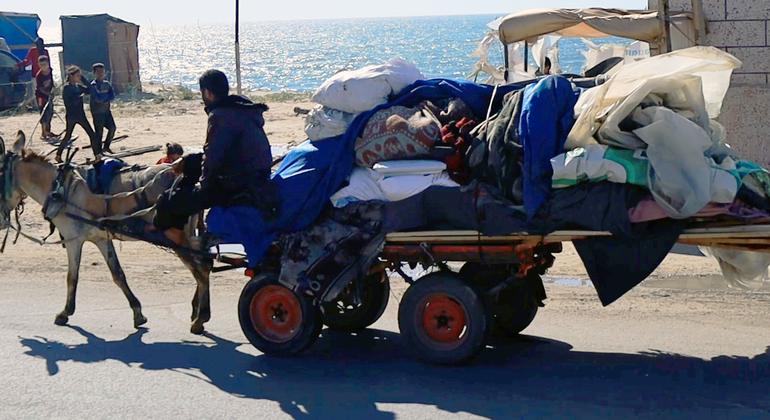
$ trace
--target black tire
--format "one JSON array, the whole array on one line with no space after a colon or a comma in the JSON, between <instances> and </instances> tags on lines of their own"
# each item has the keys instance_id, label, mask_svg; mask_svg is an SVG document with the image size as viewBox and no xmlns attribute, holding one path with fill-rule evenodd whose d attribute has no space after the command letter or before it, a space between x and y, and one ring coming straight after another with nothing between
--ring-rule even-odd
<instances>
[{"instance_id":1,"label":"black tire","mask_svg":"<svg viewBox=\"0 0 770 420\"><path fill-rule=\"evenodd\" d=\"M488 326L488 317L482 300L474 288L464 282L455 273L439 272L426 275L410 286L405 293L400 304L398 316L399 328L406 345L419 359L432 363L448 365L466 362L475 356L484 347Z\"/></svg>"},{"instance_id":2,"label":"black tire","mask_svg":"<svg viewBox=\"0 0 770 420\"><path fill-rule=\"evenodd\" d=\"M497 336L509 337L513 337L519 334L531 324L535 318L537 314L539 306L537 301L531 292L523 288L510 288L502 291L498 299L493 312L494 321L493 334Z\"/></svg>"},{"instance_id":3,"label":"black tire","mask_svg":"<svg viewBox=\"0 0 770 420\"><path fill-rule=\"evenodd\" d=\"M502 337L512 337L518 335L531 324L536 316L541 300L537 291L538 286L542 289L542 281L538 275L532 273L529 277L517 280L516 284L506 287L496 296L485 296L486 304L490 309L492 317L492 327L490 331L492 335ZM510 269L504 266L486 266L476 263L469 263L463 265L459 273L461 277L474 286L485 292L498 284L507 277Z\"/></svg>"},{"instance_id":4,"label":"black tire","mask_svg":"<svg viewBox=\"0 0 770 420\"><path fill-rule=\"evenodd\" d=\"M353 298L356 292L356 284L351 284L335 301L324 304L323 323L333 330L351 332L362 330L375 323L383 314L388 304L390 293L390 285L388 279L383 277L385 273L377 273L355 281L360 281L361 291L360 302L357 306L353 302Z\"/></svg>"},{"instance_id":5,"label":"black tire","mask_svg":"<svg viewBox=\"0 0 770 420\"><path fill-rule=\"evenodd\" d=\"M240 326L248 341L263 353L281 356L298 354L310 347L319 336L322 324L319 311L308 297L299 295L279 283L273 274L260 274L251 279L244 287L239 298L238 309Z\"/></svg>"}]
</instances>

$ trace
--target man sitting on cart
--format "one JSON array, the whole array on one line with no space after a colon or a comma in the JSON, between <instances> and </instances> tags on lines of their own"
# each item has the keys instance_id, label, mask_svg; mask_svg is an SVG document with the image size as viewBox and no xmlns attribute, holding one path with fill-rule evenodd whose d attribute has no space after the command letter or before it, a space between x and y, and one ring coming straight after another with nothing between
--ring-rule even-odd
<instances>
[{"instance_id":1,"label":"man sitting on cart","mask_svg":"<svg viewBox=\"0 0 770 420\"><path fill-rule=\"evenodd\" d=\"M165 192L159 201L154 222L156 228L165 231L165 237L177 244L182 244L184 239L183 229L189 217L211 207L220 206L224 207L237 205L257 207L268 213L275 213L276 195L270 181L272 159L269 142L263 129L264 121L262 114L269 108L263 104L257 104L242 96L229 95L229 83L225 74L218 70L207 70L198 81L208 120L207 133L201 161L200 155L187 156L184 161L185 178L175 189Z\"/></svg>"}]
</instances>

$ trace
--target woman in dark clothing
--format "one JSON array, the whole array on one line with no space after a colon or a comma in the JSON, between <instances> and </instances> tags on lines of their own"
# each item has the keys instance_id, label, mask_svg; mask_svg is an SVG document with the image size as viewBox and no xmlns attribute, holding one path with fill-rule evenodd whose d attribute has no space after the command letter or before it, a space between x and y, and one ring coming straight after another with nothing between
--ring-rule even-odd
<instances>
[{"instance_id":1,"label":"woman in dark clothing","mask_svg":"<svg viewBox=\"0 0 770 420\"><path fill-rule=\"evenodd\" d=\"M101 142L97 140L94 131L86 117L84 109L83 96L89 92L89 88L84 85L82 75L79 67L75 66L70 66L67 70L67 84L64 86L62 94L66 111L66 129L65 136L58 147L56 154L56 161L61 162L63 149L69 145L72 133L76 125L80 125L89 137L93 153L97 161L101 159Z\"/></svg>"}]
</instances>

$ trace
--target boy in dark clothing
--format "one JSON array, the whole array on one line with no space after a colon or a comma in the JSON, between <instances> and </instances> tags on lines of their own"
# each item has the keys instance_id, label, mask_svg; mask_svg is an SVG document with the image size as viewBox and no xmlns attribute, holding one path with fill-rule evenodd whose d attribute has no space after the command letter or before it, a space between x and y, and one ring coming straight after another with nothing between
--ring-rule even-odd
<instances>
[{"instance_id":1,"label":"boy in dark clothing","mask_svg":"<svg viewBox=\"0 0 770 420\"><path fill-rule=\"evenodd\" d=\"M37 102L41 115L40 121L41 127L41 139L48 139L51 135L51 122L53 114L52 93L54 87L54 83L49 61L48 56L40 56L38 60L40 69L35 76L36 84L35 94Z\"/></svg>"},{"instance_id":2,"label":"boy in dark clothing","mask_svg":"<svg viewBox=\"0 0 770 420\"><path fill-rule=\"evenodd\" d=\"M277 194L269 178L272 161L269 142L263 129L264 121L262 114L269 108L263 104L256 104L244 97L229 94L229 83L223 72L216 70L208 70L199 79L201 93L208 116L207 134L201 163L195 164L195 154L185 158L185 174L195 174L197 169L200 175L188 180L178 189L166 191L159 201L154 223L158 229L164 230L167 238L179 244L183 239L183 228L190 216L210 207L240 205L251 206L261 209L270 216L275 213L277 205ZM194 186L199 179L201 186ZM191 164L198 168L187 168Z\"/></svg>"},{"instance_id":3,"label":"boy in dark clothing","mask_svg":"<svg viewBox=\"0 0 770 420\"><path fill-rule=\"evenodd\" d=\"M94 124L96 138L101 144L104 127L108 130L106 139L102 147L102 151L112 153L110 146L116 130L116 125L113 117L111 113L110 104L115 97L114 91L110 83L105 80L105 66L101 63L95 63L92 67L95 79L90 83L89 91L90 97L90 107Z\"/></svg>"},{"instance_id":4,"label":"boy in dark clothing","mask_svg":"<svg viewBox=\"0 0 770 420\"><path fill-rule=\"evenodd\" d=\"M94 132L86 117L83 101L83 95L88 93L88 88L82 84L83 80L79 67L75 66L70 66L67 70L67 83L64 87L62 93L66 111L66 131L65 136L58 147L55 158L57 162L62 162L62 153L64 148L69 144L72 133L76 125L80 125L86 132L89 137L93 152L97 161L101 159L101 142L97 140Z\"/></svg>"}]
</instances>

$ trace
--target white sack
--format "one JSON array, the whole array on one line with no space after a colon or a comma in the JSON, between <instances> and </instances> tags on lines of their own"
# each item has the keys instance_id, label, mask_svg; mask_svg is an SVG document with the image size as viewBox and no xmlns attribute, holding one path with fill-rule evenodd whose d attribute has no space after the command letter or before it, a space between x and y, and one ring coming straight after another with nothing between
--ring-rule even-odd
<instances>
[{"instance_id":1,"label":"white sack","mask_svg":"<svg viewBox=\"0 0 770 420\"><path fill-rule=\"evenodd\" d=\"M714 47L693 47L624 65L604 84L588 90L581 95L575 107L576 122L567 139L566 148L570 149L596 143L595 134L602 143L628 147L625 142L631 145L635 144L631 136L620 133L617 124L632 113L641 102L652 93L663 94L691 109L696 115L696 122L704 128L709 127L704 119L717 117L720 113L722 102L729 86L732 71L742 64L734 57ZM702 99L695 93L698 89L702 95ZM664 105L675 108L671 103Z\"/></svg>"},{"instance_id":2,"label":"white sack","mask_svg":"<svg viewBox=\"0 0 770 420\"><path fill-rule=\"evenodd\" d=\"M369 168L355 167L350 176L347 186L339 190L329 198L334 207L340 208L357 201L373 201L371 200L385 201L385 195L377 182L382 177Z\"/></svg>"},{"instance_id":3,"label":"white sack","mask_svg":"<svg viewBox=\"0 0 770 420\"><path fill-rule=\"evenodd\" d=\"M392 176L386 177L378 182L388 201L399 201L410 197L419 193L432 186L459 187L459 184L451 180L446 172L429 175L408 175Z\"/></svg>"},{"instance_id":4,"label":"white sack","mask_svg":"<svg viewBox=\"0 0 770 420\"><path fill-rule=\"evenodd\" d=\"M330 108L353 114L356 114L370 110L379 105L387 102L389 95L397 93L410 84L424 77L414 64L401 59L394 59L384 64L367 66L357 70L342 71L327 79L316 91L312 97L312 101Z\"/></svg>"},{"instance_id":5,"label":"white sack","mask_svg":"<svg viewBox=\"0 0 770 420\"><path fill-rule=\"evenodd\" d=\"M347 129L349 125L356 115L318 105L308 113L305 119L305 132L310 140L318 140L336 136L343 134Z\"/></svg>"}]
</instances>

